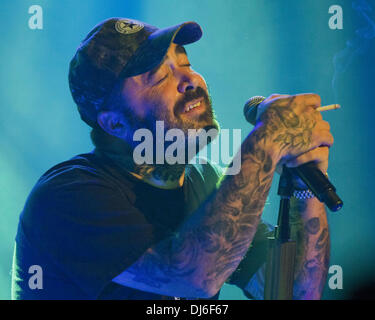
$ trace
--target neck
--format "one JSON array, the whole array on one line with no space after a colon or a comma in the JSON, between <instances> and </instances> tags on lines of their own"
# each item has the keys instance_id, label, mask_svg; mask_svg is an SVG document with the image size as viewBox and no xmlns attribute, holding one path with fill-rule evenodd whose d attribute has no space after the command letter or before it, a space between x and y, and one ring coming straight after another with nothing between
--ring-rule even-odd
<instances>
[{"instance_id":1,"label":"neck","mask_svg":"<svg viewBox=\"0 0 375 320\"><path fill-rule=\"evenodd\" d=\"M97 152L101 153L113 161L131 174L136 178L141 180L155 187L165 189L174 189L182 186L184 181L185 173L185 165L181 164L170 165L168 164L143 164L139 165L134 162L132 149L123 141L117 137L109 136L106 142L96 147Z\"/></svg>"},{"instance_id":2,"label":"neck","mask_svg":"<svg viewBox=\"0 0 375 320\"><path fill-rule=\"evenodd\" d=\"M174 189L182 186L184 181L185 173L185 166L180 164L172 165L167 164L159 165L150 165L144 164L142 165L136 165L134 171L128 171L135 177L144 181L149 184L159 188L168 189Z\"/></svg>"}]
</instances>

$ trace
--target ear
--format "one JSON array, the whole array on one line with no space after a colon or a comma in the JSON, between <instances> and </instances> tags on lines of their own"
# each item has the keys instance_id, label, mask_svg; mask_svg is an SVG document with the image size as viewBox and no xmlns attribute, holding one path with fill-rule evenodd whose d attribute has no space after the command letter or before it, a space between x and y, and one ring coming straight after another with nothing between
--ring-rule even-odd
<instances>
[{"instance_id":1,"label":"ear","mask_svg":"<svg viewBox=\"0 0 375 320\"><path fill-rule=\"evenodd\" d=\"M124 133L125 127L125 122L122 115L120 113L112 111L103 111L99 113L97 117L97 121L101 128L106 132L111 135L118 137L122 137Z\"/></svg>"}]
</instances>

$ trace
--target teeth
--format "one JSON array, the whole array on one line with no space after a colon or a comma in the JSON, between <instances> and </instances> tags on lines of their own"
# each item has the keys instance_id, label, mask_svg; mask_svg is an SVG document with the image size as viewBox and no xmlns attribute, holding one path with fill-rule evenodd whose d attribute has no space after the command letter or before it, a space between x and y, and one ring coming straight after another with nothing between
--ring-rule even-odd
<instances>
[{"instance_id":1,"label":"teeth","mask_svg":"<svg viewBox=\"0 0 375 320\"><path fill-rule=\"evenodd\" d=\"M195 108L199 106L200 104L200 102L199 102L195 103L196 104L186 106L184 112L186 112L190 111L190 110Z\"/></svg>"}]
</instances>

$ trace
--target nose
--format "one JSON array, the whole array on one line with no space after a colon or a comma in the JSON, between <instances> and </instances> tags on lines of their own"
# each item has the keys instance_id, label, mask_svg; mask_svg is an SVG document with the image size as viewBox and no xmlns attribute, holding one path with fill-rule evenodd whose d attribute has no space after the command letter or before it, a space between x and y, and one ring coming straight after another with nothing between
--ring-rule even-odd
<instances>
[{"instance_id":1,"label":"nose","mask_svg":"<svg viewBox=\"0 0 375 320\"><path fill-rule=\"evenodd\" d=\"M197 86L197 80L195 76L193 74L189 73L190 74L184 74L182 75L178 84L178 88L177 88L180 93L185 93L190 90L195 90Z\"/></svg>"}]
</instances>

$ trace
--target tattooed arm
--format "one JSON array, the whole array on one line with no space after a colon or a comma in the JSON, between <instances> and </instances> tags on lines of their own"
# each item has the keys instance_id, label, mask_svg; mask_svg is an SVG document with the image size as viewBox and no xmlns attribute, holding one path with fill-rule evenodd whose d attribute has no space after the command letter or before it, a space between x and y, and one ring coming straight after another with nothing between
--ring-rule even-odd
<instances>
[{"instance_id":1,"label":"tattooed arm","mask_svg":"<svg viewBox=\"0 0 375 320\"><path fill-rule=\"evenodd\" d=\"M299 200L291 197L290 223L291 231L291 238L297 242L297 248L294 291L294 299L320 299L322 294L328 271L330 245L327 219L324 205L315 198L304 200Z\"/></svg>"},{"instance_id":2,"label":"tattooed arm","mask_svg":"<svg viewBox=\"0 0 375 320\"><path fill-rule=\"evenodd\" d=\"M219 290L225 281L237 266L249 247L256 230L271 184L277 160L263 138L259 138L258 131L254 130L242 145L241 151L238 155L242 160L241 172L233 176L225 176L220 186L199 209L186 220L175 235L162 241L153 247L148 249L146 253L131 266L112 281L141 290L170 296L191 297L211 297Z\"/></svg>"},{"instance_id":3,"label":"tattooed arm","mask_svg":"<svg viewBox=\"0 0 375 320\"><path fill-rule=\"evenodd\" d=\"M330 246L329 231L325 206L316 198L301 200L292 197L290 201L290 230L291 238L296 241L297 246L294 289L293 294L295 299L320 299L324 288L328 271L329 262ZM319 169L325 174L328 169L329 148L325 146L314 149L298 157L289 163L289 165L296 166L307 162L314 161ZM294 186L298 189L307 189L308 187L298 177L294 177L293 182Z\"/></svg>"},{"instance_id":4,"label":"tattooed arm","mask_svg":"<svg viewBox=\"0 0 375 320\"><path fill-rule=\"evenodd\" d=\"M297 249L294 290L294 299L318 299L321 297L323 288L326 280L329 257L329 236L327 219L324 205L315 198L307 200L299 200L291 198L290 216L291 238L296 241ZM327 172L329 149L327 146L321 146L285 162L290 166L297 166L307 162L314 161L323 173ZM247 283L243 283L240 287L258 299L263 298L265 268L261 268L251 280ZM301 189L307 189L307 187L299 178L294 177L293 183L296 188ZM290 132L282 139L292 140ZM246 279L246 275L241 271L242 276ZM328 125L326 130L330 130ZM271 97L277 97L277 94Z\"/></svg>"},{"instance_id":5,"label":"tattooed arm","mask_svg":"<svg viewBox=\"0 0 375 320\"><path fill-rule=\"evenodd\" d=\"M320 299L322 294L328 271L329 253L330 248L328 226L325 208L323 204L315 198L306 200L299 200L295 198L291 198L290 215L290 225L291 239L295 240L297 246L294 282L293 299L301 300ZM250 298L260 299L264 299L265 271L265 264L250 278L250 274L246 267L240 270L239 280L233 283L245 291L246 295L250 294ZM254 245L251 252L256 261L261 259L259 249ZM264 247L267 243L260 243ZM258 250L256 255L254 250ZM265 259L264 253L262 256Z\"/></svg>"},{"instance_id":6,"label":"tattooed arm","mask_svg":"<svg viewBox=\"0 0 375 320\"><path fill-rule=\"evenodd\" d=\"M170 296L191 297L211 297L219 290L227 278L232 274L247 251L254 236L270 188L276 165L281 159L291 159L323 144L330 145L333 137L326 131L327 125L310 105L321 105L317 95L300 95L268 100L269 108L263 113L262 118L241 146L241 152L236 155L241 157L241 169L239 174L225 176L220 186L199 209L186 220L173 237L167 238L148 250L131 266L112 280L117 283L137 289Z\"/></svg>"}]
</instances>

